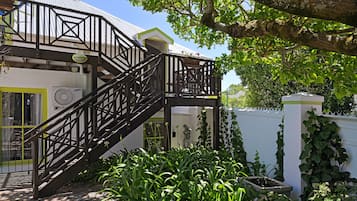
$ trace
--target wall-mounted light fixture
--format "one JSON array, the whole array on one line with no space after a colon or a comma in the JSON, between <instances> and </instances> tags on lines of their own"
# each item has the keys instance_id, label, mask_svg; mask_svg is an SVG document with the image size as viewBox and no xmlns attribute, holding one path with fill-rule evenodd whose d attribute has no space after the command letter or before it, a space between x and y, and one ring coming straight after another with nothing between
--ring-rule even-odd
<instances>
[{"instance_id":1,"label":"wall-mounted light fixture","mask_svg":"<svg viewBox=\"0 0 357 201\"><path fill-rule=\"evenodd\" d=\"M72 60L77 63L80 64L82 64L88 61L88 57L84 54L79 52L72 55Z\"/></svg>"}]
</instances>

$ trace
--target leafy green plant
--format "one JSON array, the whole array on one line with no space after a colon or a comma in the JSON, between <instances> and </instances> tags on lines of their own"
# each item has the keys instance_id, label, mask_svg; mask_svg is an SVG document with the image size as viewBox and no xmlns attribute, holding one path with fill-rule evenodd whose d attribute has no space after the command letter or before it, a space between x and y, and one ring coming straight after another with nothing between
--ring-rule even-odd
<instances>
[{"instance_id":1,"label":"leafy green plant","mask_svg":"<svg viewBox=\"0 0 357 201\"><path fill-rule=\"evenodd\" d=\"M275 172L275 179L282 181L284 181L283 169L284 149L284 120L283 118L281 124L279 124L279 130L277 133L277 138L276 142L277 146L276 156L277 166L274 168Z\"/></svg>"},{"instance_id":2,"label":"leafy green plant","mask_svg":"<svg viewBox=\"0 0 357 201\"><path fill-rule=\"evenodd\" d=\"M253 174L255 176L265 176L266 174L266 165L261 162L260 159L259 153L257 150L255 154L254 160L253 162L249 162L248 165L249 168L252 175Z\"/></svg>"},{"instance_id":3,"label":"leafy green plant","mask_svg":"<svg viewBox=\"0 0 357 201\"><path fill-rule=\"evenodd\" d=\"M316 115L313 111L308 111L308 120L303 122L307 130L307 132L302 135L305 145L300 156L302 162L299 167L301 171L303 180L307 183L302 197L305 200L309 194L313 191L313 184L327 182L331 188L335 182L342 181L346 181L349 177L350 173L341 171L342 165L348 160L348 156L346 150L342 145L342 141L338 133L338 127L336 123L331 121L325 117Z\"/></svg>"},{"instance_id":4,"label":"leafy green plant","mask_svg":"<svg viewBox=\"0 0 357 201\"><path fill-rule=\"evenodd\" d=\"M357 198L357 188L356 184L349 184L346 182L336 182L331 188L329 183L327 182L323 182L325 183L317 183L313 184L313 191L308 199L308 200L319 201L355 201Z\"/></svg>"},{"instance_id":5,"label":"leafy green plant","mask_svg":"<svg viewBox=\"0 0 357 201\"><path fill-rule=\"evenodd\" d=\"M232 109L231 114L231 125L230 129L231 137L231 141L232 155L233 159L240 162L245 167L247 167L247 161L246 156L247 154L244 148L242 134L239 125L237 121L237 116Z\"/></svg>"},{"instance_id":6,"label":"leafy green plant","mask_svg":"<svg viewBox=\"0 0 357 201\"><path fill-rule=\"evenodd\" d=\"M219 137L219 144L222 149L230 150L228 148L228 145L229 147L231 137L230 136L228 121L228 113L224 107L221 107L220 110L220 120Z\"/></svg>"},{"instance_id":7,"label":"leafy green plant","mask_svg":"<svg viewBox=\"0 0 357 201\"><path fill-rule=\"evenodd\" d=\"M197 144L206 148L212 148L211 137L211 130L207 122L207 112L203 107L201 110L201 113L198 115L199 123L197 130L200 133L198 138L198 142Z\"/></svg>"},{"instance_id":8,"label":"leafy green plant","mask_svg":"<svg viewBox=\"0 0 357 201\"><path fill-rule=\"evenodd\" d=\"M107 192L108 198L112 199L136 201L142 200L151 201L164 200L162 201L181 200L199 201L204 200L231 201L242 200L245 194L245 190L236 178L245 175L241 170L242 166L230 158L228 154L200 147L201 148L183 149L173 149L167 152L149 153L142 149L132 153L128 153L126 157L122 156L116 156L116 164L114 164L106 171L102 172L100 179L106 187L104 191ZM246 197L245 200L252 200Z\"/></svg>"}]
</instances>

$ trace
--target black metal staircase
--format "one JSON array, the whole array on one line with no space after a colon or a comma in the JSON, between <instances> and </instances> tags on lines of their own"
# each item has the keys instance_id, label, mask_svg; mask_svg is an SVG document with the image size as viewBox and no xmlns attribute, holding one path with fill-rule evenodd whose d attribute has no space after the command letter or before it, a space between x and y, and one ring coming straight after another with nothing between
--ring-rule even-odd
<instances>
[{"instance_id":1,"label":"black metal staircase","mask_svg":"<svg viewBox=\"0 0 357 201\"><path fill-rule=\"evenodd\" d=\"M67 182L69 178L80 171L89 162L97 159L137 127L161 109L164 103L163 100L162 80L163 72L160 68L162 64L162 56L158 55L147 59L136 66L129 72L123 73L102 86L97 91L90 94L41 124L26 134L26 142L32 142L33 153L34 175L33 179L34 187L34 193L36 196L38 186L38 196L42 197L51 194L60 186ZM160 86L156 88L151 86Z\"/></svg>"},{"instance_id":2,"label":"black metal staircase","mask_svg":"<svg viewBox=\"0 0 357 201\"><path fill-rule=\"evenodd\" d=\"M214 74L214 61L181 57L174 55L164 54L148 55L145 49L139 45L102 16L31 1L23 1L2 16L2 25L4 29L5 46L12 47L25 47L33 50L33 57L41 57L41 51L59 52L68 52L85 51L88 55L97 58L97 64L94 68L98 77L106 81L106 83L75 103L50 118L25 134L26 143L32 143L33 177L33 185L34 197L42 197L54 193L58 187L69 181L71 177L79 172L89 163L97 159L131 132L163 107L169 98L200 98L201 103L204 97L219 99L220 87L220 78ZM195 65L187 64L186 59L194 61Z\"/></svg>"}]
</instances>

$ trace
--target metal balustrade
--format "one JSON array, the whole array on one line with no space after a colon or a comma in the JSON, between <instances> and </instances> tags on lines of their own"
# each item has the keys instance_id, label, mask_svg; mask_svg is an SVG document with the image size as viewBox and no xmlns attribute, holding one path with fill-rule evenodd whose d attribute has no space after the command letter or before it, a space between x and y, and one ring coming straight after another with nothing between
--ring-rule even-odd
<instances>
[{"instance_id":1,"label":"metal balustrade","mask_svg":"<svg viewBox=\"0 0 357 201\"><path fill-rule=\"evenodd\" d=\"M6 27L4 34L10 38L13 43L22 45L26 44L37 49L50 49L54 47L76 50L89 51L99 54L103 59L107 59L122 70L126 70L128 66L131 67L142 60L146 51L136 42L130 38L106 19L101 16L76 10L69 9L42 3L30 1L25 1L13 9L1 16L2 25Z\"/></svg>"},{"instance_id":2,"label":"metal balustrade","mask_svg":"<svg viewBox=\"0 0 357 201\"><path fill-rule=\"evenodd\" d=\"M124 73L118 76L98 89L96 93L92 93L72 105L26 133L26 143L32 142L34 152L32 157L34 168L34 189L40 188L44 185L71 165L79 160L89 157L90 153L96 150L97 146L105 146L107 140L113 135L117 135L117 141L112 145L120 141L119 136L125 137L124 133L117 133L125 127L128 127L140 118L148 119L151 116L140 117L153 105L158 103L162 106L163 93L161 88L162 84L162 58L161 54L156 56L149 58L137 65L129 72ZM150 86L160 86L157 88Z\"/></svg>"}]
</instances>

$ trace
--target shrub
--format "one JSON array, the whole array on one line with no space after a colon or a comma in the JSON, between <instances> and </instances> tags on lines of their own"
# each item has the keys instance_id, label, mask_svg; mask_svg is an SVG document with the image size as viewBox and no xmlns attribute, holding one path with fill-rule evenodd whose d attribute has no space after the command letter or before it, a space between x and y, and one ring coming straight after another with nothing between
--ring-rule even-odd
<instances>
[{"instance_id":1,"label":"shrub","mask_svg":"<svg viewBox=\"0 0 357 201\"><path fill-rule=\"evenodd\" d=\"M324 182L326 183L317 183L313 185L313 190L308 200L321 201L355 201L357 198L357 188L356 184L344 182L337 182L332 185L334 186L330 186L328 182Z\"/></svg>"},{"instance_id":2,"label":"shrub","mask_svg":"<svg viewBox=\"0 0 357 201\"><path fill-rule=\"evenodd\" d=\"M267 175L266 172L266 165L260 161L260 158L259 153L260 152L256 151L254 159L254 162L249 162L248 165L250 173L255 176L263 176Z\"/></svg>"},{"instance_id":3,"label":"shrub","mask_svg":"<svg viewBox=\"0 0 357 201\"><path fill-rule=\"evenodd\" d=\"M226 201L241 200L245 191L237 181L237 177L246 175L241 170L242 166L230 158L229 154L206 149L202 148L182 149L174 149L167 152L149 153L141 149L135 152L129 153L127 157L121 156L116 156L116 164L114 164L106 171L102 172L100 179L103 183L110 199L128 200L132 201L139 200L151 201L162 200L188 200L192 201L211 200L222 200Z\"/></svg>"}]
</instances>

